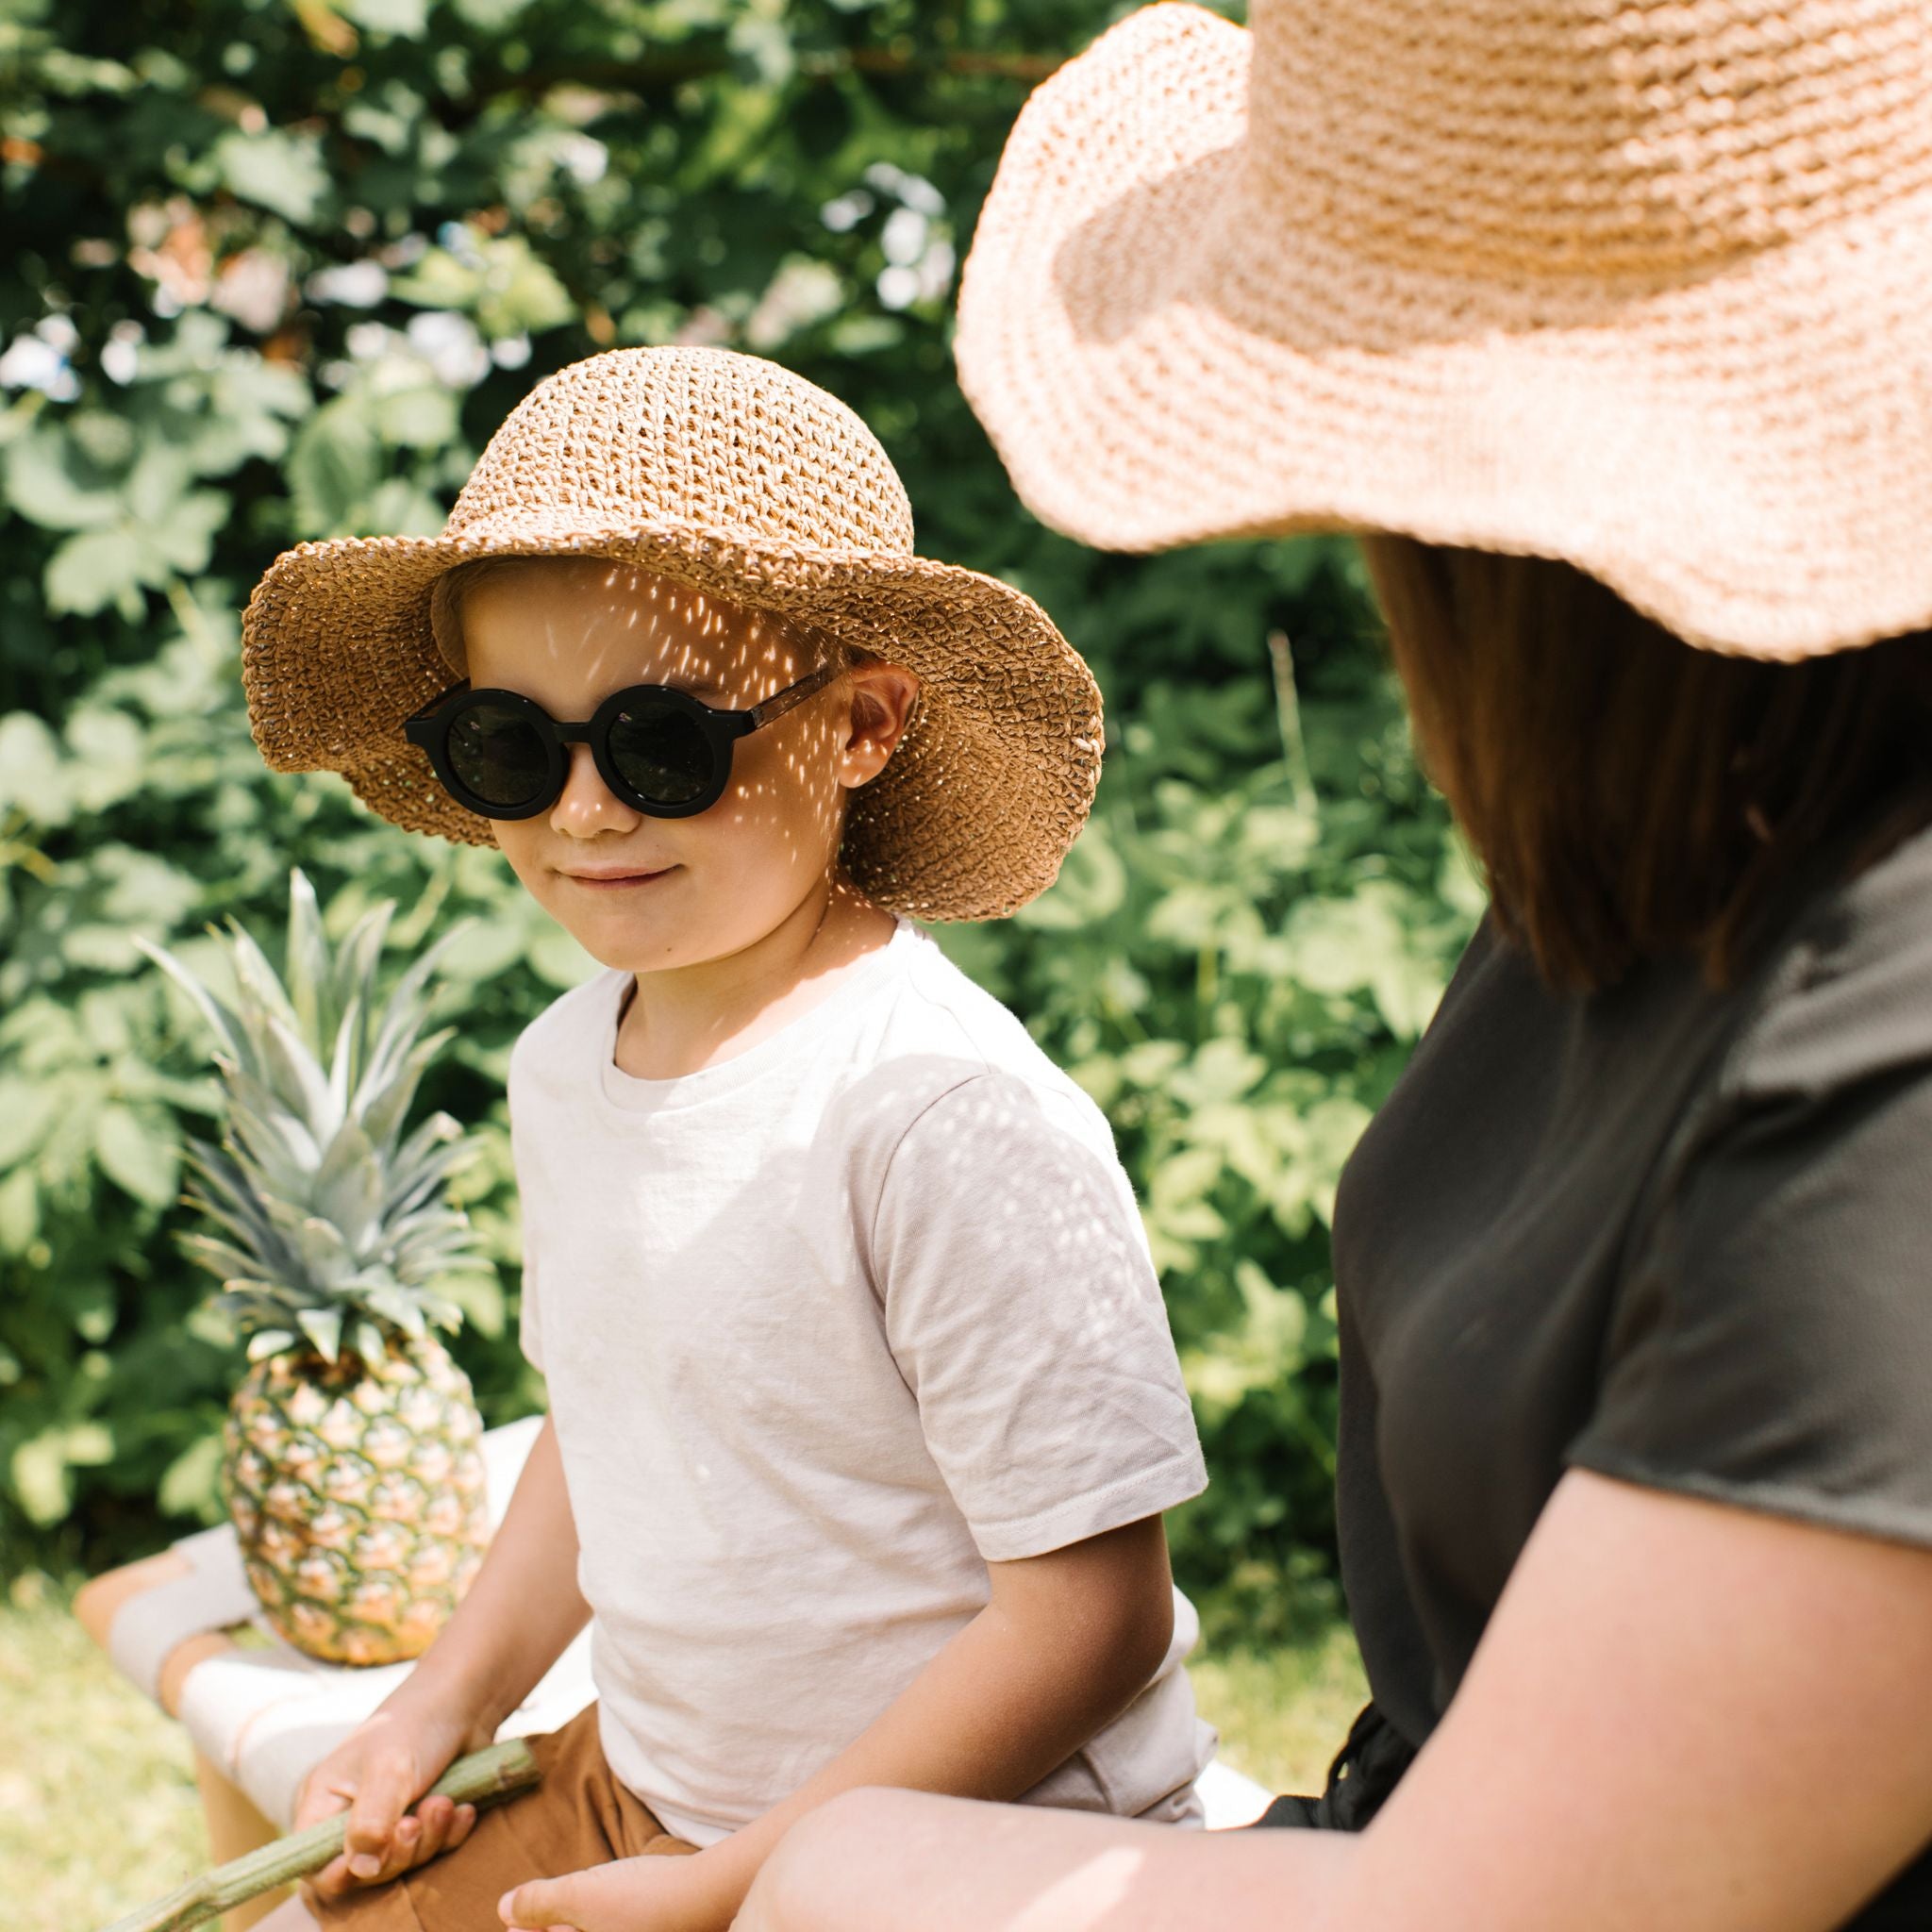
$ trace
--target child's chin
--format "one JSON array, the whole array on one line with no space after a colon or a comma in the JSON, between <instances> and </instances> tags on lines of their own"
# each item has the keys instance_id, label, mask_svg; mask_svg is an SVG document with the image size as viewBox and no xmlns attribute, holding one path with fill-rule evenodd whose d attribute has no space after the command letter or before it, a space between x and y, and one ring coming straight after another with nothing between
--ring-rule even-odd
<instances>
[{"instance_id":1,"label":"child's chin","mask_svg":"<svg viewBox=\"0 0 1932 1932\"><path fill-rule=\"evenodd\" d=\"M592 915L558 920L590 956L603 966L641 974L705 964L736 950L729 939L711 935L701 922L615 903Z\"/></svg>"}]
</instances>

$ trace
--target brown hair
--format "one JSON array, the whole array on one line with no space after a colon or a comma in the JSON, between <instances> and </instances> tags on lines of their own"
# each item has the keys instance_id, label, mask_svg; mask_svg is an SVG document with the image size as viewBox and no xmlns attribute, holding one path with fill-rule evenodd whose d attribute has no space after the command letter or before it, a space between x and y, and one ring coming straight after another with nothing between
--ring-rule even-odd
<instances>
[{"instance_id":1,"label":"brown hair","mask_svg":"<svg viewBox=\"0 0 1932 1932\"><path fill-rule=\"evenodd\" d=\"M1732 982L1750 951L1754 928L1788 881L1849 840L1843 867L1855 871L1932 819L1932 633L1917 633L1841 653L1780 663L1694 649L1574 567L1560 561L1433 545L1378 533L1362 543L1412 714L1419 751L1486 871L1498 921L1554 987L1587 991L1611 985L1641 958L1689 950L1715 986Z\"/></svg>"}]
</instances>

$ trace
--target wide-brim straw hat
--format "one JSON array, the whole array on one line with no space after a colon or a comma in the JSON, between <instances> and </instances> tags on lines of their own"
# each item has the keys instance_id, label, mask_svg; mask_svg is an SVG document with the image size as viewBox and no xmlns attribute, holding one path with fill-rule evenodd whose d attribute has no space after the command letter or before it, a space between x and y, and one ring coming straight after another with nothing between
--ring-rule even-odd
<instances>
[{"instance_id":1,"label":"wide-brim straw hat","mask_svg":"<svg viewBox=\"0 0 1932 1932\"><path fill-rule=\"evenodd\" d=\"M963 274L956 350L962 383L1025 502L1049 525L1101 547L1143 552L1219 537L1322 529L1392 530L1444 543L1568 558L1692 643L1774 658L1842 649L1932 623L1932 6L1905 0L1254 0L1251 32L1188 4L1131 14L1035 92L1009 137Z\"/></svg>"},{"instance_id":2,"label":"wide-brim straw hat","mask_svg":"<svg viewBox=\"0 0 1932 1932\"><path fill-rule=\"evenodd\" d=\"M928 921L993 918L1024 905L1051 884L1091 806L1102 756L1101 699L1089 669L1031 598L991 576L914 555L911 508L888 457L858 416L822 390L765 359L708 347L615 348L568 366L538 384L492 436L439 535L307 541L275 558L243 616L243 675L255 741L274 769L338 771L368 805L399 825L469 843L492 843L491 823L450 798L401 725L456 680L431 629L432 587L447 570L487 557L605 557L787 620L912 670L921 681L913 717L883 773L851 798L841 857L854 880L880 905Z\"/></svg>"}]
</instances>

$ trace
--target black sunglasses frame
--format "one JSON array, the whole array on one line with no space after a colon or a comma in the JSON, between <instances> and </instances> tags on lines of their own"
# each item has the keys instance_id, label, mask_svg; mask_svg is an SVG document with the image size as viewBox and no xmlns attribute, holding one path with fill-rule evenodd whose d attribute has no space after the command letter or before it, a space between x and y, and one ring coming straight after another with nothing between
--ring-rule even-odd
<instances>
[{"instance_id":1,"label":"black sunglasses frame","mask_svg":"<svg viewBox=\"0 0 1932 1932\"><path fill-rule=\"evenodd\" d=\"M404 737L427 753L440 783L459 805L489 819L516 820L536 817L553 807L569 778L568 744L587 742L602 780L614 796L643 815L663 818L693 817L717 803L729 782L735 742L772 723L813 696L841 675L838 665L826 664L749 709L714 708L675 687L641 684L616 691L601 702L589 721L558 722L525 694L498 688L474 688L465 680L443 692L403 724ZM511 808L486 800L462 782L450 759L450 732L467 711L486 702L521 712L535 730L547 755L549 773L544 787L533 800ZM652 800L630 786L617 769L609 748L610 732L623 716L644 701L666 705L696 724L710 748L713 771L693 799L672 803Z\"/></svg>"}]
</instances>

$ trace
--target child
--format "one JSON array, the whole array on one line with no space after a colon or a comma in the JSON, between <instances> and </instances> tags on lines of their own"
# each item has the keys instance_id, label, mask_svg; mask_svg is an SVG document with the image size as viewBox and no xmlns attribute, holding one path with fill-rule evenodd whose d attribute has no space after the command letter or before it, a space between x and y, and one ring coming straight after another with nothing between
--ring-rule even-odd
<instances>
[{"instance_id":1,"label":"child","mask_svg":"<svg viewBox=\"0 0 1932 1932\"><path fill-rule=\"evenodd\" d=\"M548 1378L552 1407L476 1585L403 1686L309 1777L297 1823L349 1807L348 1850L305 1893L324 1923L470 1932L498 1910L511 1926L724 1928L788 1824L842 1789L883 1784L1198 1824L1192 1784L1212 1746L1180 1667L1197 1624L1171 1584L1159 1512L1205 1487L1200 1451L1130 1188L1096 1107L908 920L998 917L1050 884L1089 807L1101 753L1098 696L1085 667L1032 602L993 579L914 557L905 495L883 452L849 410L771 363L715 350L640 348L593 356L541 384L496 433L440 537L307 543L276 559L248 608L244 670L258 742L279 768L334 768L396 823L500 847L525 886L608 970L556 1002L518 1041L508 1088L526 1247L522 1346ZM597 1703L538 1746L546 1777L536 1792L483 1816L419 1796L455 1756L491 1736L589 1618Z\"/></svg>"}]
</instances>

